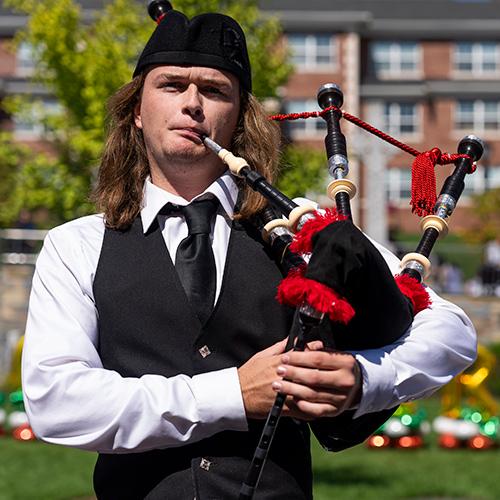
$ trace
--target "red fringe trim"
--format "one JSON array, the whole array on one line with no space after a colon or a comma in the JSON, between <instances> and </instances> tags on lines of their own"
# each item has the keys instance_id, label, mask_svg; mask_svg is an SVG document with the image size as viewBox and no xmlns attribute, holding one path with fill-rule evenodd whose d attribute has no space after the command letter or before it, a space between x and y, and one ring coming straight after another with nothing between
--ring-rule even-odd
<instances>
[{"instance_id":1,"label":"red fringe trim","mask_svg":"<svg viewBox=\"0 0 500 500\"><path fill-rule=\"evenodd\" d=\"M423 310L430 307L431 301L429 295L424 286L415 279L407 275L402 275L400 274L395 276L395 280L400 290L405 296L409 298L412 303L414 311L414 315Z\"/></svg>"},{"instance_id":2,"label":"red fringe trim","mask_svg":"<svg viewBox=\"0 0 500 500\"><path fill-rule=\"evenodd\" d=\"M304 276L306 267L302 267L291 271L278 287L277 298L281 304L296 307L301 305L306 302L318 311L327 314L331 320L347 324L354 317L355 312L351 305L344 299L339 296L334 290L316 281L309 279Z\"/></svg>"},{"instance_id":3,"label":"red fringe trim","mask_svg":"<svg viewBox=\"0 0 500 500\"><path fill-rule=\"evenodd\" d=\"M346 216L338 214L337 210L333 208L328 208L323 211L317 211L313 212L314 218L308 220L304 225L301 230L294 235L294 240L290 246L290 250L295 253L301 254L312 253L312 239L314 235L332 223L347 219Z\"/></svg>"}]
</instances>

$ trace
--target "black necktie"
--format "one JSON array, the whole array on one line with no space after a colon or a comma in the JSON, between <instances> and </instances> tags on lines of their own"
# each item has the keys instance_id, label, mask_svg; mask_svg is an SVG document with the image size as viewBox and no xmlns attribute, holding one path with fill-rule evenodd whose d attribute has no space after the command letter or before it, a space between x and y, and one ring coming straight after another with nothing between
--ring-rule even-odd
<instances>
[{"instance_id":1,"label":"black necktie","mask_svg":"<svg viewBox=\"0 0 500 500\"><path fill-rule=\"evenodd\" d=\"M185 207L179 207L179 211L184 215L188 228L188 236L180 242L175 259L175 267L188 298L202 324L206 322L211 313L215 302L216 274L215 261L210 240L211 222L218 208L218 200L212 198L193 202Z\"/></svg>"}]
</instances>

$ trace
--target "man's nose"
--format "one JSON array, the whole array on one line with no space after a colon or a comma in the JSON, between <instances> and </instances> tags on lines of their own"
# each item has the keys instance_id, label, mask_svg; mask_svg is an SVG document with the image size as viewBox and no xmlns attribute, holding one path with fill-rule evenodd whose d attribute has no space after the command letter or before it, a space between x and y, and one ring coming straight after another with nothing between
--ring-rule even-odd
<instances>
[{"instance_id":1,"label":"man's nose","mask_svg":"<svg viewBox=\"0 0 500 500\"><path fill-rule=\"evenodd\" d=\"M203 116L203 107L202 96L201 96L197 86L191 83L186 90L184 94L185 99L184 101L183 110L187 113L194 118L199 118Z\"/></svg>"}]
</instances>

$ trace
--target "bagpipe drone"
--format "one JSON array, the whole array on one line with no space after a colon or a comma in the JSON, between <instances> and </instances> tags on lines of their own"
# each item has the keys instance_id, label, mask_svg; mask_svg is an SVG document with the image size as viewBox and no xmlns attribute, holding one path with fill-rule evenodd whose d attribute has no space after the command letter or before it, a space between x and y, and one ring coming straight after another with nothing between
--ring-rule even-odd
<instances>
[{"instance_id":1,"label":"bagpipe drone","mask_svg":"<svg viewBox=\"0 0 500 500\"><path fill-rule=\"evenodd\" d=\"M272 116L278 121L322 116L327 126L325 142L329 173L333 179L327 187L328 196L335 202L335 209L318 210L312 205L298 205L274 187L244 159L221 147L209 137L201 137L203 143L225 163L233 174L263 196L268 201L268 208L261 213L263 239L267 242L286 275L278 289L277 298L283 305L296 307L298 328L293 328L287 343L289 348L302 351L320 324L327 325L331 339L330 346L341 351L378 348L395 343L411 326L414 316L431 304L423 282L430 274L430 254L438 238L447 234L448 221L463 191L465 175L474 171L475 163L482 155L484 147L481 140L472 135L463 138L458 145L458 154L444 154L438 148L422 153L398 141L342 110L343 94L337 85L328 82L319 89L317 97L321 111ZM394 277L379 251L353 223L349 201L356 193L355 185L346 178L349 170L346 141L339 125L342 117L416 157L413 166L412 195L413 211L424 217L421 222L422 236L415 251L402 257L400 274ZM279 393L270 411L239 498L245 500L253 498L287 396ZM436 199L434 169L435 164L455 163L455 167ZM159 23L172 6L168 1L154 0L147 6L150 16Z\"/></svg>"}]
</instances>

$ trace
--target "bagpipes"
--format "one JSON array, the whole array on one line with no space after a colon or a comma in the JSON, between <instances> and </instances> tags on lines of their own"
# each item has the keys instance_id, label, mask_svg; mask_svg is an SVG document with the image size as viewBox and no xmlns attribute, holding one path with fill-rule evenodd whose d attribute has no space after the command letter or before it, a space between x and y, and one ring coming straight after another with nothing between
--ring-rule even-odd
<instances>
[{"instance_id":1,"label":"bagpipes","mask_svg":"<svg viewBox=\"0 0 500 500\"><path fill-rule=\"evenodd\" d=\"M423 234L415 251L406 255L401 262L401 272L394 278L380 253L352 222L350 202L356 191L353 183L346 178L348 167L346 140L340 128L342 93L336 84L325 84L318 91L318 102L323 111L317 114L325 119L327 126L325 142L330 176L334 177L327 189L328 195L336 203L336 210L316 211L315 207L299 206L271 185L243 159L235 156L206 137L203 142L227 164L233 174L244 179L249 186L263 195L274 209L285 217L267 221L262 232L289 273L278 289L278 299L282 304L297 306L300 329L289 342L297 350L302 350L325 315L329 317L334 346L339 350L379 348L397 341L411 325L414 315L430 306L430 299L422 283L430 272L429 256L438 237L447 233L448 226L446 220L452 213L464 188L464 178L483 153L483 142L474 136L464 137L458 147L458 155L449 155L446 159L455 161L455 169L445 182L431 214L422 219ZM286 398L285 394L278 394L266 422L246 480L240 494L240 500L252 499ZM308 265L297 260L297 254L310 254Z\"/></svg>"},{"instance_id":2,"label":"bagpipes","mask_svg":"<svg viewBox=\"0 0 500 500\"><path fill-rule=\"evenodd\" d=\"M269 206L261 215L263 222L263 236L287 275L279 286L277 298L282 304L296 307L298 328L291 331L288 347L302 351L326 316L333 347L339 350L353 350L379 348L396 342L410 328L415 314L430 306L429 295L422 283L431 274L429 257L438 237L446 235L448 228L446 220L450 217L463 190L465 174L472 172L484 149L483 142L472 134L461 140L456 155L442 154L437 148L421 153L381 132L359 119L342 111L343 95L338 85L327 83L320 88L317 97L322 111L270 117L277 120L322 117L328 126L325 141L329 173L333 179L327 187L328 196L335 202L336 209L316 210L315 206L299 206L273 186L244 159L236 156L206 136L201 138L206 147L218 155L234 175L242 179L268 201ZM346 178L349 171L346 140L339 125L343 117L415 156L412 192L414 211L425 216L421 223L423 234L415 251L404 256L401 262L401 271L395 278L379 251L353 223L350 202L356 191L354 184ZM239 498L245 500L253 498L286 398L286 394L278 393L267 419ZM433 167L435 163L455 163L455 168L445 181L437 200ZM154 0L149 3L148 12L158 23L172 6L168 1ZM310 256L307 264L302 255ZM429 187L434 181L434 194Z\"/></svg>"}]
</instances>

